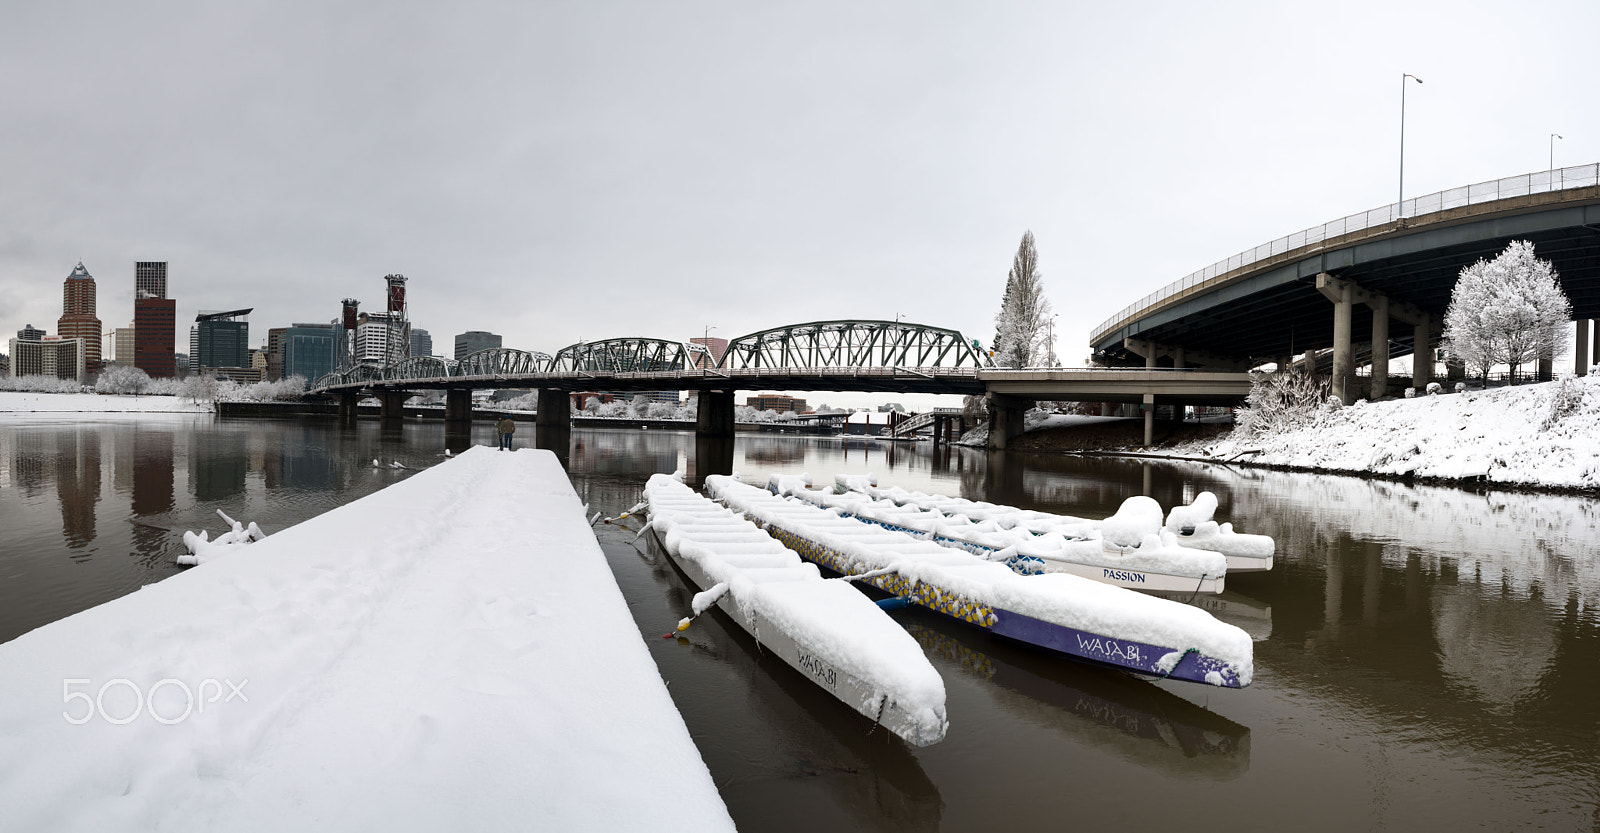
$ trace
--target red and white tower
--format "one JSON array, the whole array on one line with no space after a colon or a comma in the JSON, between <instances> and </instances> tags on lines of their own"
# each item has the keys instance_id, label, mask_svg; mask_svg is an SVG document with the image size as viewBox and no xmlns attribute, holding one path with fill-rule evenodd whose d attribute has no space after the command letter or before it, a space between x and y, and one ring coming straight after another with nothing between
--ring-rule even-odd
<instances>
[{"instance_id":1,"label":"red and white tower","mask_svg":"<svg viewBox=\"0 0 1600 833\"><path fill-rule=\"evenodd\" d=\"M97 306L95 281L80 261L65 280L63 292L63 314L58 321L58 334L62 339L83 338L85 343L85 369L88 374L97 373L102 367L102 324L96 313Z\"/></svg>"}]
</instances>

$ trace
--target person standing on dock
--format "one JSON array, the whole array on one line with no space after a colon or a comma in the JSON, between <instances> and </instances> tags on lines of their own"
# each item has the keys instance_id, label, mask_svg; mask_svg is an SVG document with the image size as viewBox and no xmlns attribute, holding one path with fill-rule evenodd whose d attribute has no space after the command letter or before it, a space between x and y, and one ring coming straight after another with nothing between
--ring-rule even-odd
<instances>
[{"instance_id":1,"label":"person standing on dock","mask_svg":"<svg viewBox=\"0 0 1600 833\"><path fill-rule=\"evenodd\" d=\"M501 416L497 423L497 430L499 434L500 442L500 450L513 450L513 437L515 429L515 423L508 414Z\"/></svg>"}]
</instances>

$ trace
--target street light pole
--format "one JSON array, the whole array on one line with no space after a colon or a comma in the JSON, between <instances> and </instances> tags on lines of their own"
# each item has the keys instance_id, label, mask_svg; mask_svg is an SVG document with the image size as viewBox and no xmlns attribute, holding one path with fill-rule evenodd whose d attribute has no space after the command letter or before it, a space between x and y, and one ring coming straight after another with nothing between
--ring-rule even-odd
<instances>
[{"instance_id":1,"label":"street light pole","mask_svg":"<svg viewBox=\"0 0 1600 833\"><path fill-rule=\"evenodd\" d=\"M1404 142L1405 106L1406 79L1412 79L1421 85L1422 79L1408 73L1403 73L1402 82L1402 100L1400 126L1400 154L1399 177L1399 199L1396 210L1397 218L1403 217Z\"/></svg>"},{"instance_id":2,"label":"street light pole","mask_svg":"<svg viewBox=\"0 0 1600 833\"><path fill-rule=\"evenodd\" d=\"M1553 161L1553 144L1556 139L1564 139L1560 134L1552 133L1550 135L1550 170L1554 171L1555 169Z\"/></svg>"}]
</instances>

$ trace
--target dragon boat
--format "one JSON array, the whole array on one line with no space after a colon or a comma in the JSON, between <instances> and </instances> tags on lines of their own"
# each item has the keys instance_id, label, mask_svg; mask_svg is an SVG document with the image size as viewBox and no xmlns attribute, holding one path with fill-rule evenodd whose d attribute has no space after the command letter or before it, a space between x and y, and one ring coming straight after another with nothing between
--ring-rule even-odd
<instances>
[{"instance_id":1,"label":"dragon boat","mask_svg":"<svg viewBox=\"0 0 1600 833\"><path fill-rule=\"evenodd\" d=\"M1163 529L1161 507L1148 497L1129 497L1115 516L1096 526L1085 523L1067 531L1057 527L1038 535L1019 524L1005 525L994 519L978 520L851 490L814 490L804 476L774 475L768 481L768 491L804 501L889 529L906 533L998 561L1023 574L1062 572L1117 586L1156 592L1219 594L1225 589L1226 557L1217 552L1181 546L1171 532Z\"/></svg>"},{"instance_id":2,"label":"dragon boat","mask_svg":"<svg viewBox=\"0 0 1600 833\"><path fill-rule=\"evenodd\" d=\"M1068 539L1099 539L1107 521L1048 513L979 501L908 491L899 487L878 488L872 475L840 475L835 476L835 491L841 493L853 492L975 523L992 522L1002 527L1020 529L1036 536L1059 534ZM1213 518L1219 502L1213 492L1201 491L1190 504L1173 507L1161 528L1179 546L1216 552L1224 555L1227 573L1266 571L1272 569L1275 543L1270 536L1235 532L1230 523L1218 523Z\"/></svg>"},{"instance_id":3,"label":"dragon boat","mask_svg":"<svg viewBox=\"0 0 1600 833\"><path fill-rule=\"evenodd\" d=\"M1247 632L1219 621L1199 608L1062 573L1022 575L997 562L800 501L785 498L727 476L709 476L705 485L712 496L765 527L773 536L807 560L843 575L861 575L861 581L900 599L1009 638L1059 652L1073 658L1152 676L1236 688L1247 686L1253 677L1253 644Z\"/></svg>"},{"instance_id":4,"label":"dragon boat","mask_svg":"<svg viewBox=\"0 0 1600 833\"><path fill-rule=\"evenodd\" d=\"M645 488L650 531L661 548L700 591L691 605L696 616L715 604L764 648L829 694L911 744L922 747L942 740L947 728L944 683L915 640L869 598L844 581L823 578L817 568L746 519L700 495L669 475L652 475Z\"/></svg>"}]
</instances>

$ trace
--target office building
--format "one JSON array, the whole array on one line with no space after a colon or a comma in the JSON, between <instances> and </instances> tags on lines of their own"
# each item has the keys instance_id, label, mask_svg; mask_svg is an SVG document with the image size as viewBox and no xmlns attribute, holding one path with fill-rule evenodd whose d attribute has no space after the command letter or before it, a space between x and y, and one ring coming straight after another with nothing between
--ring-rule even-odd
<instances>
[{"instance_id":1,"label":"office building","mask_svg":"<svg viewBox=\"0 0 1600 833\"><path fill-rule=\"evenodd\" d=\"M791 411L797 414L804 413L808 407L805 399L776 394L762 394L747 398L747 405L758 410L771 410L781 412Z\"/></svg>"},{"instance_id":2,"label":"office building","mask_svg":"<svg viewBox=\"0 0 1600 833\"><path fill-rule=\"evenodd\" d=\"M361 313L358 317L354 335L354 358L357 363L383 366L405 359L409 353L409 338L406 330L407 324L396 315L388 313Z\"/></svg>"},{"instance_id":3,"label":"office building","mask_svg":"<svg viewBox=\"0 0 1600 833\"><path fill-rule=\"evenodd\" d=\"M279 327L269 328L266 350L266 378L270 381L277 381L286 377L283 371L283 345L288 328Z\"/></svg>"},{"instance_id":4,"label":"office building","mask_svg":"<svg viewBox=\"0 0 1600 833\"><path fill-rule=\"evenodd\" d=\"M88 373L93 374L99 371L102 359L102 323L96 316L97 302L95 281L80 260L65 280L63 290L63 314L58 321L58 336L63 339L82 338L85 345L85 364Z\"/></svg>"},{"instance_id":5,"label":"office building","mask_svg":"<svg viewBox=\"0 0 1600 833\"><path fill-rule=\"evenodd\" d=\"M283 378L299 375L311 384L336 369L336 337L338 329L334 324L297 323L286 330L283 340L282 366Z\"/></svg>"},{"instance_id":6,"label":"office building","mask_svg":"<svg viewBox=\"0 0 1600 833\"><path fill-rule=\"evenodd\" d=\"M117 364L127 366L135 366L136 328L131 326L124 328L117 328L113 333L114 359Z\"/></svg>"},{"instance_id":7,"label":"office building","mask_svg":"<svg viewBox=\"0 0 1600 833\"><path fill-rule=\"evenodd\" d=\"M251 368L250 349L248 345L248 322L244 319L253 309L241 309L223 312L202 312L196 319L196 349L199 367L203 369L236 368Z\"/></svg>"},{"instance_id":8,"label":"office building","mask_svg":"<svg viewBox=\"0 0 1600 833\"><path fill-rule=\"evenodd\" d=\"M167 262L136 262L135 298L150 298L163 299L167 298Z\"/></svg>"},{"instance_id":9,"label":"office building","mask_svg":"<svg viewBox=\"0 0 1600 833\"><path fill-rule=\"evenodd\" d=\"M30 324L17 332L17 339L24 341L31 341L35 342L43 340L46 333L42 330L35 328Z\"/></svg>"},{"instance_id":10,"label":"office building","mask_svg":"<svg viewBox=\"0 0 1600 833\"><path fill-rule=\"evenodd\" d=\"M454 359L459 360L472 353L491 348L498 348L502 346L502 336L484 331L468 331L468 332L456 335L454 341Z\"/></svg>"},{"instance_id":11,"label":"office building","mask_svg":"<svg viewBox=\"0 0 1600 833\"><path fill-rule=\"evenodd\" d=\"M691 338L688 343L706 348L706 353L697 353L692 359L692 364L696 367L719 366L729 344L728 339L709 337Z\"/></svg>"},{"instance_id":12,"label":"office building","mask_svg":"<svg viewBox=\"0 0 1600 833\"><path fill-rule=\"evenodd\" d=\"M433 356L433 351L431 336L426 329L412 328L410 339L410 356Z\"/></svg>"},{"instance_id":13,"label":"office building","mask_svg":"<svg viewBox=\"0 0 1600 833\"><path fill-rule=\"evenodd\" d=\"M68 338L48 337L39 341L23 340L14 338L9 341L10 355L10 375L15 377L41 375L83 382L87 381L87 346L83 338Z\"/></svg>"}]
</instances>

